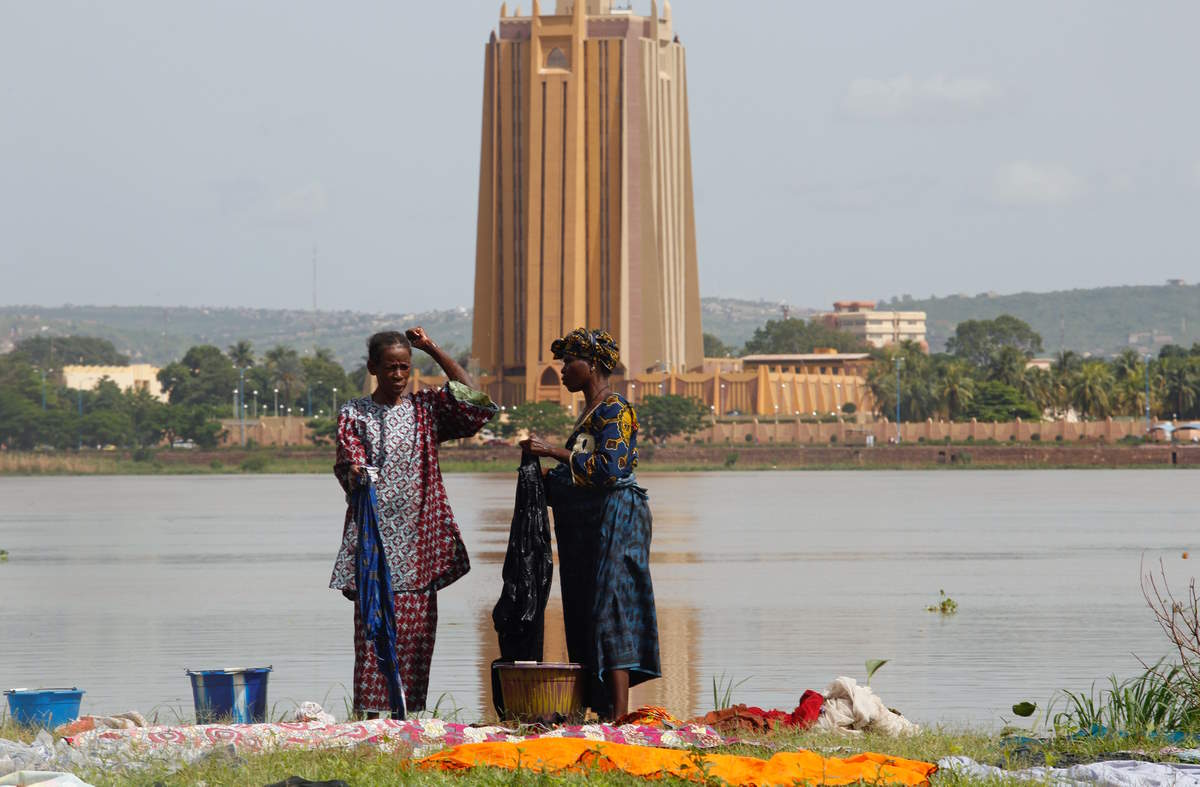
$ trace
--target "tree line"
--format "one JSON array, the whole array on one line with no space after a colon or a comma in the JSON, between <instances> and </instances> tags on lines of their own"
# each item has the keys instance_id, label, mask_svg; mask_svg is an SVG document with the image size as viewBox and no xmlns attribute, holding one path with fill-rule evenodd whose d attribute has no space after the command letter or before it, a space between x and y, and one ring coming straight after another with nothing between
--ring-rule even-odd
<instances>
[{"instance_id":1,"label":"tree line","mask_svg":"<svg viewBox=\"0 0 1200 787\"><path fill-rule=\"evenodd\" d=\"M331 438L335 405L362 392L367 371L364 364L348 374L325 348L305 355L280 344L258 355L249 341L240 341L224 349L200 344L160 370L157 379L168 400L164 403L147 390L121 390L112 380L103 380L90 392L64 387L62 365L123 365L129 362L108 340L79 336L30 338L0 357L0 446L17 449L113 446L138 449L185 440L206 448L217 445L221 436L220 418L293 414L309 418L316 440ZM818 322L793 319L767 321L740 350L740 354L808 353L819 347L871 353L866 378L879 416L894 417L898 394L901 418L906 421L927 419L999 421L1059 418L1073 412L1084 419L1145 415L1147 403L1154 418L1200 419L1200 346L1166 345L1149 359L1130 349L1108 360L1062 350L1047 367L1030 363L1043 349L1042 338L1024 322L1007 314L993 319L960 322L944 353L928 354L913 342L870 350L852 336ZM680 397L649 397L637 406L645 435L654 441L699 430L709 415L702 403ZM492 426L505 437L522 428L550 434L567 432L574 419L555 404L518 405ZM732 355L735 351L706 334L706 355Z\"/></svg>"},{"instance_id":2,"label":"tree line","mask_svg":"<svg viewBox=\"0 0 1200 787\"><path fill-rule=\"evenodd\" d=\"M1094 420L1110 417L1145 417L1148 403L1151 416L1162 419L1188 419L1200 417L1200 343L1188 349L1177 345L1164 345L1157 354L1147 357L1130 348L1111 358L1088 357L1069 350L1058 352L1047 365L1030 363L1042 349L1042 338L1024 322L1007 314L992 320L970 320L959 324L947 344L947 352L929 355L910 342L873 352L874 359L866 377L879 414L894 417L897 397L897 366L901 419L910 421L928 419L993 421L1059 419L1072 412L1081 419Z\"/></svg>"},{"instance_id":3,"label":"tree line","mask_svg":"<svg viewBox=\"0 0 1200 787\"><path fill-rule=\"evenodd\" d=\"M48 337L36 337L22 341L10 352L0 356L0 447L25 450L44 447L61 449L110 446L141 449L184 441L203 447L214 447L221 438L220 418L294 414L314 419L319 432L328 433L335 405L361 392L366 373L365 365L350 374L323 348L303 357L292 347L275 346L258 357L249 341L240 341L224 350L211 345L192 346L183 357L159 370L157 382L168 399L165 403L148 390L122 390L113 380L103 379L90 391L66 388L61 368L66 364L124 366L130 361L107 340L90 337Z\"/></svg>"},{"instance_id":4,"label":"tree line","mask_svg":"<svg viewBox=\"0 0 1200 787\"><path fill-rule=\"evenodd\" d=\"M809 353L824 346L843 352L868 352L872 358L866 377L879 416L895 418L899 372L900 417L907 421L940 418L948 420L1008 421L1017 418L1032 420L1061 418L1072 412L1083 419L1100 419L1112 416L1145 416L1148 401L1152 417L1168 419L1200 419L1200 342L1191 346L1165 345L1149 359L1130 348L1111 358L1091 357L1067 350L1058 352L1046 366L1031 362L1043 352L1043 338L1026 323L1010 314L993 319L960 321L942 353L928 354L912 341L875 350L864 345L855 337L812 320L790 319L767 321L740 350L726 346L716 337L705 334L705 356Z\"/></svg>"}]
</instances>

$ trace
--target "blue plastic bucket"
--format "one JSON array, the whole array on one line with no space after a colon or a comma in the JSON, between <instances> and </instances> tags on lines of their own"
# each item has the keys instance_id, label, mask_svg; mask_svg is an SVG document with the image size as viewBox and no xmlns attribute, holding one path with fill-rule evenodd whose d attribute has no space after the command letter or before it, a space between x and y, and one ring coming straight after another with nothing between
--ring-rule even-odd
<instances>
[{"instance_id":1,"label":"blue plastic bucket","mask_svg":"<svg viewBox=\"0 0 1200 787\"><path fill-rule=\"evenodd\" d=\"M197 724L210 724L229 721L246 724L266 722L268 676L273 667L265 667L186 671L191 681Z\"/></svg>"},{"instance_id":2,"label":"blue plastic bucket","mask_svg":"<svg viewBox=\"0 0 1200 787\"><path fill-rule=\"evenodd\" d=\"M14 689L3 692L7 695L10 716L20 724L51 729L78 718L82 697L85 692L74 687L69 689L64 688L50 689Z\"/></svg>"}]
</instances>

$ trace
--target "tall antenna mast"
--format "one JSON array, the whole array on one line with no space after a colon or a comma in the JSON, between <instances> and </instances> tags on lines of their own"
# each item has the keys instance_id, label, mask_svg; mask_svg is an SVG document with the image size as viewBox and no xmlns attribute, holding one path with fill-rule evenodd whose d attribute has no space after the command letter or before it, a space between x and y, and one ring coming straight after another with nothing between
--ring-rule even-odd
<instances>
[{"instance_id":1,"label":"tall antenna mast","mask_svg":"<svg viewBox=\"0 0 1200 787\"><path fill-rule=\"evenodd\" d=\"M312 267L312 309L315 313L317 310L317 247L315 243L313 246Z\"/></svg>"}]
</instances>

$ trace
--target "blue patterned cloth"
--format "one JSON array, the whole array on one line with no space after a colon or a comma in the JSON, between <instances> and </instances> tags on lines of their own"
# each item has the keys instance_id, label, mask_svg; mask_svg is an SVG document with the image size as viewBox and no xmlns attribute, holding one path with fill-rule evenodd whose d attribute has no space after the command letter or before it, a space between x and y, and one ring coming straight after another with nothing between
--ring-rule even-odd
<instances>
[{"instance_id":1,"label":"blue patterned cloth","mask_svg":"<svg viewBox=\"0 0 1200 787\"><path fill-rule=\"evenodd\" d=\"M404 719L406 714L404 686L399 672L396 642L395 604L390 574L379 532L376 493L373 485L367 484L355 488L352 494L352 503L358 534L355 566L357 595L356 599L366 638L374 642L380 670L387 681L391 716L396 719Z\"/></svg>"}]
</instances>

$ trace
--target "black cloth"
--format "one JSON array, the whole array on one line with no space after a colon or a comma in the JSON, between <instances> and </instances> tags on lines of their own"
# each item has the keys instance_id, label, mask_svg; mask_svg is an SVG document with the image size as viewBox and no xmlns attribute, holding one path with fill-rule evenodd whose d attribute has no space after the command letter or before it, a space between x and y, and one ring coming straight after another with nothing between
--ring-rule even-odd
<instances>
[{"instance_id":1,"label":"black cloth","mask_svg":"<svg viewBox=\"0 0 1200 787\"><path fill-rule=\"evenodd\" d=\"M502 571L504 589L492 612L493 623L499 639L501 658L492 664L493 703L502 719L505 715L495 663L518 661L540 661L543 655L544 613L553 580L553 561L551 549L549 518L540 464L537 457L525 453L518 471L516 496L508 546Z\"/></svg>"}]
</instances>

